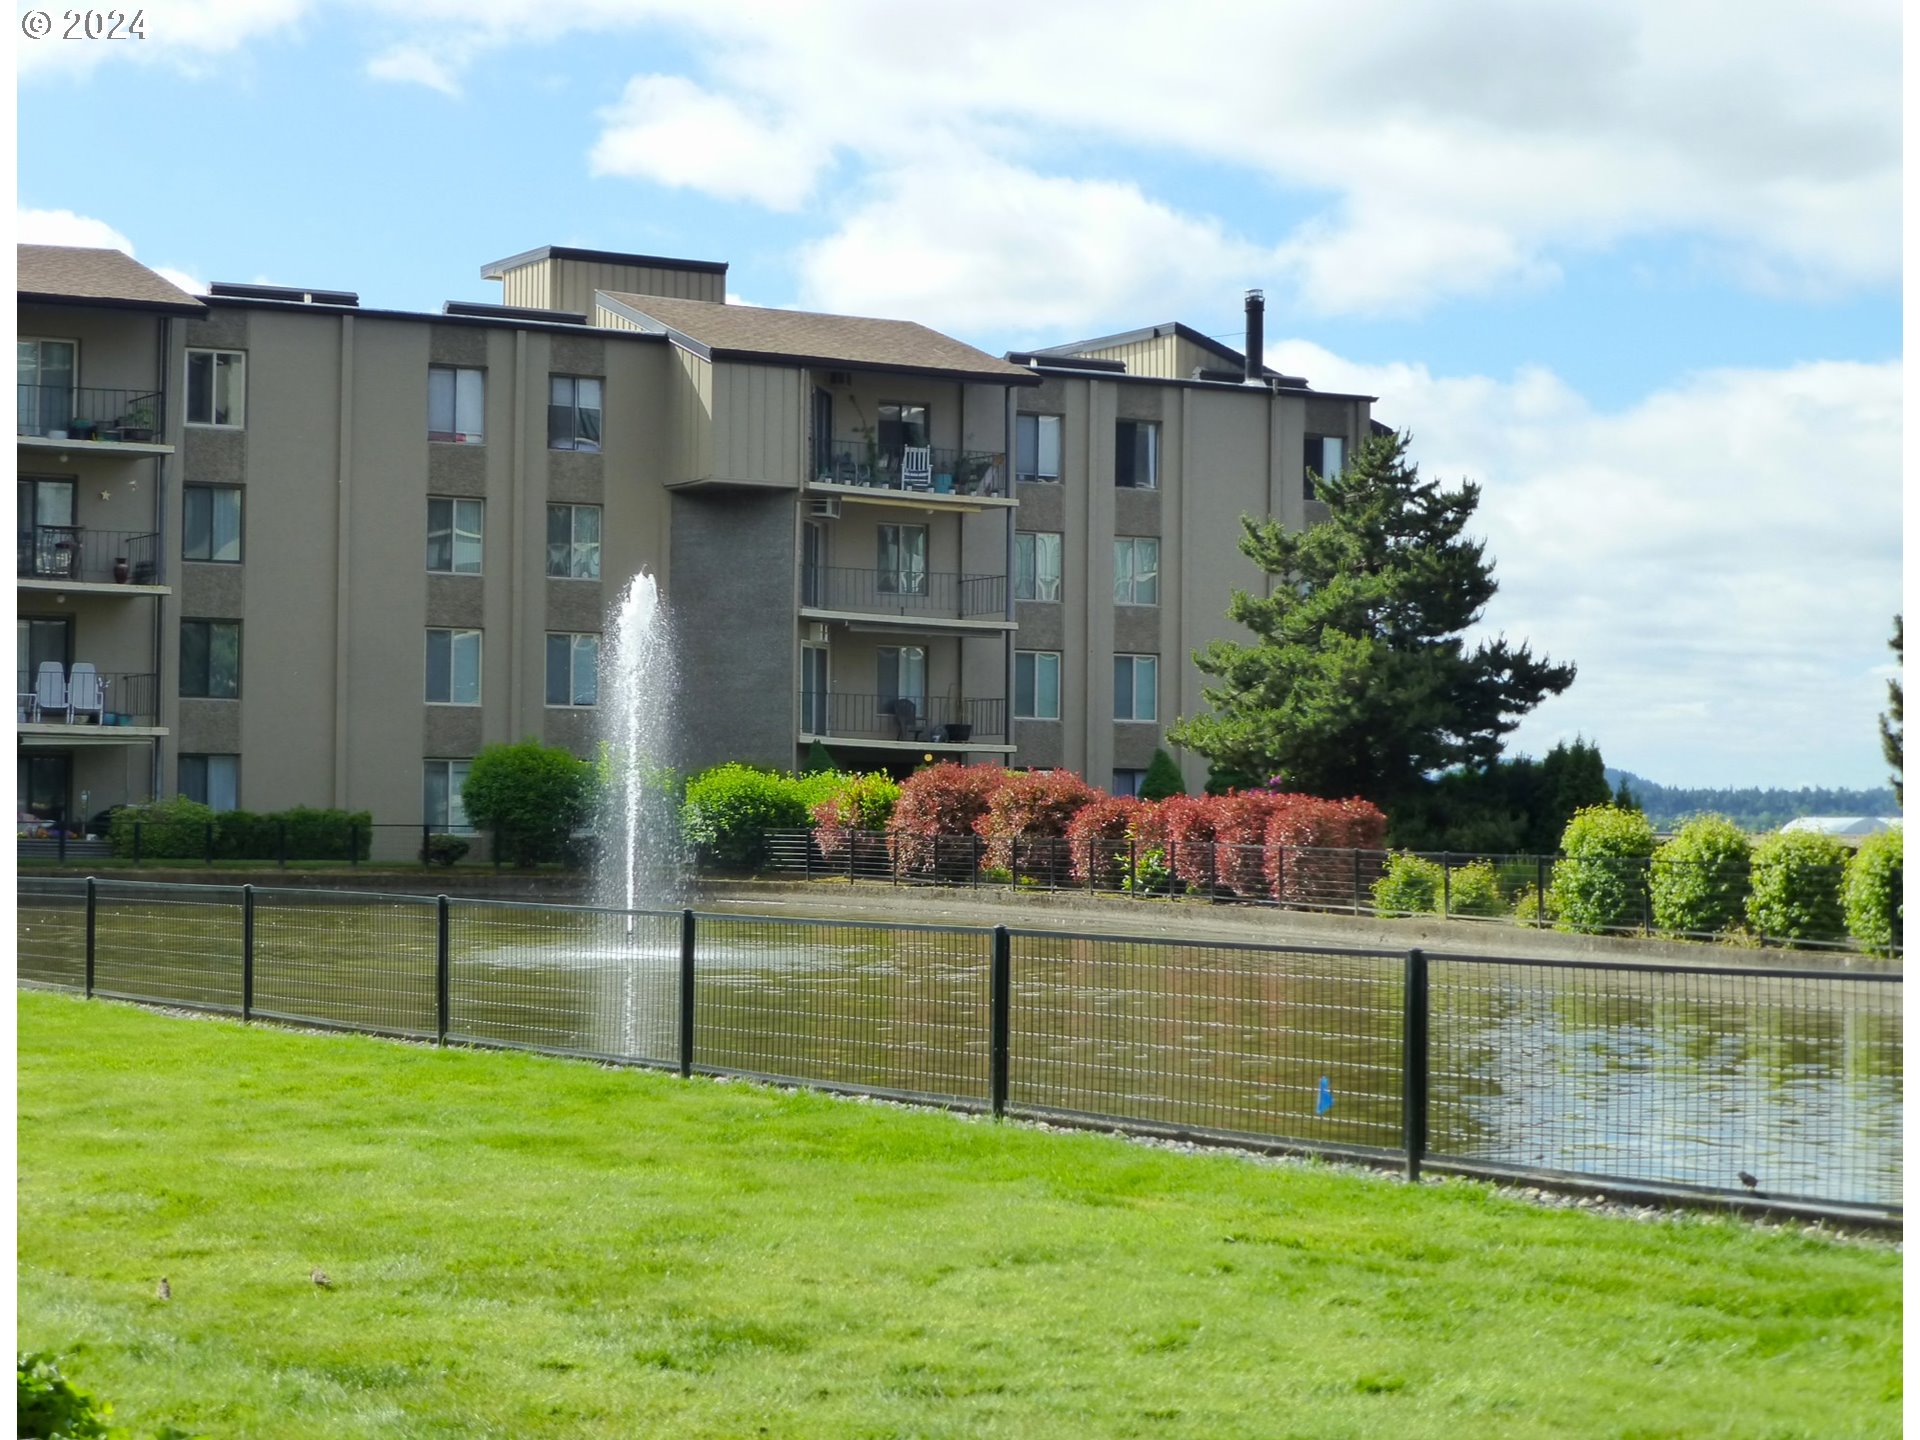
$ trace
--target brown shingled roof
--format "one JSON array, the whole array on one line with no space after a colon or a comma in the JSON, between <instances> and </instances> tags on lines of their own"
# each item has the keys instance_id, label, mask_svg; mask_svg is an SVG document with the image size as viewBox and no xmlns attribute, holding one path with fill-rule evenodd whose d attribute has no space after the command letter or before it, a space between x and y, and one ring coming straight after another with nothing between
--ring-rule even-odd
<instances>
[{"instance_id":1,"label":"brown shingled roof","mask_svg":"<svg viewBox=\"0 0 1920 1440\"><path fill-rule=\"evenodd\" d=\"M17 290L22 300L44 300L116 305L199 315L206 309L200 301L119 250L22 244L17 246Z\"/></svg>"},{"instance_id":2,"label":"brown shingled roof","mask_svg":"<svg viewBox=\"0 0 1920 1440\"><path fill-rule=\"evenodd\" d=\"M712 358L793 362L952 375L1005 383L1037 383L1032 373L914 322L824 314L603 291L602 296L640 319L656 323L708 350Z\"/></svg>"}]
</instances>

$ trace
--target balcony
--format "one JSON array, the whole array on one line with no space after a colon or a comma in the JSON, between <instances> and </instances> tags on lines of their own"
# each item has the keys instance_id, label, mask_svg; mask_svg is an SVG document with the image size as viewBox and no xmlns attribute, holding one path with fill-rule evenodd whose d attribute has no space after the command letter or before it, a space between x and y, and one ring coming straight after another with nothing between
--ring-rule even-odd
<instances>
[{"instance_id":1,"label":"balcony","mask_svg":"<svg viewBox=\"0 0 1920 1440\"><path fill-rule=\"evenodd\" d=\"M903 620L919 625L974 622L964 628L1006 628L1006 576L908 570L889 570L809 566L802 569L801 604L803 611Z\"/></svg>"},{"instance_id":2,"label":"balcony","mask_svg":"<svg viewBox=\"0 0 1920 1440\"><path fill-rule=\"evenodd\" d=\"M110 389L21 383L18 387L18 443L32 449L86 450L137 455L172 452L164 442L165 406L163 392L152 389Z\"/></svg>"},{"instance_id":3,"label":"balcony","mask_svg":"<svg viewBox=\"0 0 1920 1440\"><path fill-rule=\"evenodd\" d=\"M65 675L35 680L23 674L17 676L16 720L21 734L46 743L46 737L54 737L54 744L78 743L93 744L143 740L158 727L158 676L153 673L101 673L101 711L78 711L67 704Z\"/></svg>"},{"instance_id":4,"label":"balcony","mask_svg":"<svg viewBox=\"0 0 1920 1440\"><path fill-rule=\"evenodd\" d=\"M18 534L17 578L35 588L66 588L77 585L137 588L149 592L161 589L158 533L111 531L75 526L40 525Z\"/></svg>"},{"instance_id":5,"label":"balcony","mask_svg":"<svg viewBox=\"0 0 1920 1440\"><path fill-rule=\"evenodd\" d=\"M865 437L833 439L827 447L816 447L813 484L896 491L939 496L992 497L1006 495L1003 454L938 448L931 449L931 478L928 486L908 486L902 478L899 452L887 453L870 445Z\"/></svg>"},{"instance_id":6,"label":"balcony","mask_svg":"<svg viewBox=\"0 0 1920 1440\"><path fill-rule=\"evenodd\" d=\"M997 699L904 699L892 696L801 691L801 740L856 741L886 745L1004 749L1006 701Z\"/></svg>"}]
</instances>

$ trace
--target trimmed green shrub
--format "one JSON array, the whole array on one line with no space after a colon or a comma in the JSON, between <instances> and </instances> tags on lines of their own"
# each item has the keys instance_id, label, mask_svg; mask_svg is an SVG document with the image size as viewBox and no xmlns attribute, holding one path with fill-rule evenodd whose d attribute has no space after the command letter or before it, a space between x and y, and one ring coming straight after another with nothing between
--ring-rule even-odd
<instances>
[{"instance_id":1,"label":"trimmed green shrub","mask_svg":"<svg viewBox=\"0 0 1920 1440\"><path fill-rule=\"evenodd\" d=\"M206 857L208 827L218 818L208 805L178 796L145 804L124 806L113 812L110 835L115 856L132 857L135 846L135 824L140 825L139 848L142 859L183 859L202 860Z\"/></svg>"},{"instance_id":2,"label":"trimmed green shrub","mask_svg":"<svg viewBox=\"0 0 1920 1440\"><path fill-rule=\"evenodd\" d=\"M1731 821L1718 815L1704 815L1689 821L1655 852L1650 881L1655 927L1667 933L1683 935L1714 935L1729 931L1744 922L1749 883L1752 846L1749 836Z\"/></svg>"},{"instance_id":3,"label":"trimmed green shrub","mask_svg":"<svg viewBox=\"0 0 1920 1440\"><path fill-rule=\"evenodd\" d=\"M474 826L497 833L504 857L517 867L562 859L570 835L591 816L596 797L596 768L562 748L529 739L519 743L484 746L474 758L461 792L466 814Z\"/></svg>"},{"instance_id":4,"label":"trimmed green shrub","mask_svg":"<svg viewBox=\"0 0 1920 1440\"><path fill-rule=\"evenodd\" d=\"M1385 871L1372 887L1374 910L1382 915L1405 915L1438 912L1444 876L1441 864L1409 853L1396 853L1389 857Z\"/></svg>"},{"instance_id":5,"label":"trimmed green shrub","mask_svg":"<svg viewBox=\"0 0 1920 1440\"><path fill-rule=\"evenodd\" d=\"M1640 928L1646 920L1648 908L1647 867L1655 847L1654 830L1643 814L1610 806L1589 806L1577 810L1560 840L1565 857L1553 866L1552 901L1564 927L1584 934Z\"/></svg>"},{"instance_id":6,"label":"trimmed green shrub","mask_svg":"<svg viewBox=\"0 0 1920 1440\"><path fill-rule=\"evenodd\" d=\"M1553 901L1550 885L1545 895L1545 904L1542 903L1542 892L1534 883L1526 883L1515 894L1509 912L1515 923L1531 926L1537 925L1543 917L1548 925L1556 924L1559 917Z\"/></svg>"},{"instance_id":7,"label":"trimmed green shrub","mask_svg":"<svg viewBox=\"0 0 1920 1440\"><path fill-rule=\"evenodd\" d=\"M825 799L844 779L836 774L792 776L731 761L689 778L681 818L683 835L703 856L726 866L755 867L767 857L766 830L807 828L811 818L808 807Z\"/></svg>"},{"instance_id":8,"label":"trimmed green shrub","mask_svg":"<svg viewBox=\"0 0 1920 1440\"><path fill-rule=\"evenodd\" d=\"M1502 899L1498 875L1492 862L1481 860L1453 869L1448 878L1448 889L1445 895L1447 914L1454 916L1489 918L1504 915L1506 907Z\"/></svg>"},{"instance_id":9,"label":"trimmed green shrub","mask_svg":"<svg viewBox=\"0 0 1920 1440\"><path fill-rule=\"evenodd\" d=\"M1841 894L1849 848L1830 836L1810 832L1781 832L1765 837L1753 850L1751 890L1746 908L1748 922L1761 938L1773 940L1838 941L1847 934Z\"/></svg>"},{"instance_id":10,"label":"trimmed green shrub","mask_svg":"<svg viewBox=\"0 0 1920 1440\"><path fill-rule=\"evenodd\" d=\"M1902 831L1896 829L1867 837L1849 861L1845 877L1844 902L1848 931L1864 950L1877 955L1890 955L1903 946L1903 900L1902 896L1903 852Z\"/></svg>"},{"instance_id":11,"label":"trimmed green shrub","mask_svg":"<svg viewBox=\"0 0 1920 1440\"><path fill-rule=\"evenodd\" d=\"M1141 784L1139 798L1148 801L1157 801L1186 793L1184 780L1177 764L1164 748L1157 747Z\"/></svg>"},{"instance_id":12,"label":"trimmed green shrub","mask_svg":"<svg viewBox=\"0 0 1920 1440\"><path fill-rule=\"evenodd\" d=\"M449 868L469 854L470 844L465 838L450 834L432 834L425 840L420 858L423 864L438 864Z\"/></svg>"},{"instance_id":13,"label":"trimmed green shrub","mask_svg":"<svg viewBox=\"0 0 1920 1440\"><path fill-rule=\"evenodd\" d=\"M263 815L238 810L217 814L216 854L223 858L275 861L281 855L283 825L286 858L290 860L325 859L341 860L364 859L371 853L372 812L301 807Z\"/></svg>"},{"instance_id":14,"label":"trimmed green shrub","mask_svg":"<svg viewBox=\"0 0 1920 1440\"><path fill-rule=\"evenodd\" d=\"M814 773L835 772L838 768L831 755L822 742L815 738L810 744L801 773Z\"/></svg>"}]
</instances>

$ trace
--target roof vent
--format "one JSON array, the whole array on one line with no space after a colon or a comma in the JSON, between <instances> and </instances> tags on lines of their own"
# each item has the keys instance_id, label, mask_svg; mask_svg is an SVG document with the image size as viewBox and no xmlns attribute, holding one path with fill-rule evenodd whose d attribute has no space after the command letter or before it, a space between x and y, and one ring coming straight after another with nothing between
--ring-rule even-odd
<instances>
[{"instance_id":1,"label":"roof vent","mask_svg":"<svg viewBox=\"0 0 1920 1440\"><path fill-rule=\"evenodd\" d=\"M359 298L356 292L310 289L259 284L227 282L211 282L207 292L213 296L323 305L358 307Z\"/></svg>"}]
</instances>

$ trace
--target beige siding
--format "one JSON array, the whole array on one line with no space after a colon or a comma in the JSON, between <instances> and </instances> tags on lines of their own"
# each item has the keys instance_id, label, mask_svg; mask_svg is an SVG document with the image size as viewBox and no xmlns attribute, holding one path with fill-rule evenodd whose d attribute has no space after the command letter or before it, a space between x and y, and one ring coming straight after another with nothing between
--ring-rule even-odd
<instances>
[{"instance_id":1,"label":"beige siding","mask_svg":"<svg viewBox=\"0 0 1920 1440\"><path fill-rule=\"evenodd\" d=\"M591 320L594 325L604 328L612 328L638 331L642 328L638 323L626 316L615 313L596 301L591 313Z\"/></svg>"},{"instance_id":2,"label":"beige siding","mask_svg":"<svg viewBox=\"0 0 1920 1440\"><path fill-rule=\"evenodd\" d=\"M712 479L725 483L798 488L805 450L806 416L802 403L804 371L773 366L721 363L711 367L713 433Z\"/></svg>"},{"instance_id":3,"label":"beige siding","mask_svg":"<svg viewBox=\"0 0 1920 1440\"><path fill-rule=\"evenodd\" d=\"M1177 370L1176 337L1170 334L1139 341L1080 352L1089 358L1123 361L1129 375L1163 378L1186 378L1186 374Z\"/></svg>"},{"instance_id":4,"label":"beige siding","mask_svg":"<svg viewBox=\"0 0 1920 1440\"><path fill-rule=\"evenodd\" d=\"M596 290L720 302L725 300L725 275L714 272L620 265L594 261L559 259L546 262L553 270L551 308L593 314Z\"/></svg>"},{"instance_id":5,"label":"beige siding","mask_svg":"<svg viewBox=\"0 0 1920 1440\"><path fill-rule=\"evenodd\" d=\"M670 461L667 483L676 485L703 482L713 476L714 432L714 368L712 364L676 346L671 349L673 364L668 368Z\"/></svg>"},{"instance_id":6,"label":"beige siding","mask_svg":"<svg viewBox=\"0 0 1920 1440\"><path fill-rule=\"evenodd\" d=\"M502 276L503 291L501 304L546 309L555 308L551 302L552 283L553 279L551 261L541 261L511 269Z\"/></svg>"}]
</instances>

